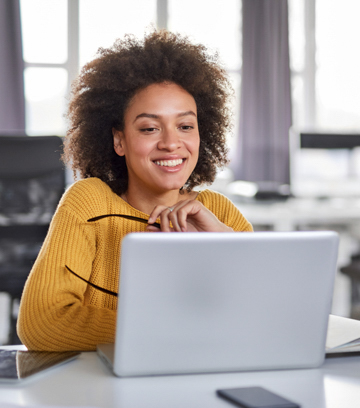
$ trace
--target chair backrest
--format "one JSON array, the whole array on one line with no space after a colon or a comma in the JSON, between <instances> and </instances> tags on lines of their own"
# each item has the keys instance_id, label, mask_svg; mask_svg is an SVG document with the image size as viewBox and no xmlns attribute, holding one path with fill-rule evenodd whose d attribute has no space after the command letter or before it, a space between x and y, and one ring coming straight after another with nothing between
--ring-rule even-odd
<instances>
[{"instance_id":1,"label":"chair backrest","mask_svg":"<svg viewBox=\"0 0 360 408\"><path fill-rule=\"evenodd\" d=\"M8 136L0 136L0 225L25 224L45 224L49 222L54 212L58 202L65 189L65 170L60 158L62 151L62 139L57 136L39 136L35 137L29 136L22 137Z\"/></svg>"},{"instance_id":2,"label":"chair backrest","mask_svg":"<svg viewBox=\"0 0 360 408\"><path fill-rule=\"evenodd\" d=\"M360 146L360 134L333 133L300 132L300 148L323 149L345 149L350 150Z\"/></svg>"},{"instance_id":3,"label":"chair backrest","mask_svg":"<svg viewBox=\"0 0 360 408\"><path fill-rule=\"evenodd\" d=\"M62 139L57 136L0 136L0 290L10 293L12 297L19 297L26 278L36 257L47 232L49 224L59 201L65 189L65 167L60 159L62 151Z\"/></svg>"}]
</instances>

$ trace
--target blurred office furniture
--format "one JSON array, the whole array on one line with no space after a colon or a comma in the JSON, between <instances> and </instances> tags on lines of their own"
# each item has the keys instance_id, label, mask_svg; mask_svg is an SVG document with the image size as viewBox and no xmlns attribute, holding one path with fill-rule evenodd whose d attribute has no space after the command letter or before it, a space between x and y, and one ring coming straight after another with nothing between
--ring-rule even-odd
<instances>
[{"instance_id":1,"label":"blurred office furniture","mask_svg":"<svg viewBox=\"0 0 360 408\"><path fill-rule=\"evenodd\" d=\"M339 271L336 278L332 311L333 314L350 317L354 316L355 301L351 293L355 288L348 276L340 272L340 269L351 264L351 257L359 251L360 247L360 198L301 198L291 197L286 200L239 200L233 195L231 196L237 207L252 224L255 231L333 230L340 234L340 242L338 264Z\"/></svg>"},{"instance_id":2,"label":"blurred office furniture","mask_svg":"<svg viewBox=\"0 0 360 408\"><path fill-rule=\"evenodd\" d=\"M9 344L15 344L19 342L16 333L16 313L14 313L16 302L20 299L25 282L47 232L50 221L65 187L65 168L60 159L62 151L62 139L57 136L0 136L0 292L5 292L9 294L11 299Z\"/></svg>"},{"instance_id":3,"label":"blurred office furniture","mask_svg":"<svg viewBox=\"0 0 360 408\"><path fill-rule=\"evenodd\" d=\"M286 200L293 197L310 199L351 198L360 198L360 133L345 133L305 132L290 128L289 136L290 185L266 181L250 182L231 179L225 188L222 184L222 192L236 200L256 204L260 201L270 201L270 204Z\"/></svg>"},{"instance_id":4,"label":"blurred office furniture","mask_svg":"<svg viewBox=\"0 0 360 408\"><path fill-rule=\"evenodd\" d=\"M226 194L236 202L248 215L250 221L261 226L267 226L271 229L280 231L307 228L311 226L319 226L324 228L334 225L345 228L360 238L360 229L357 235L354 227L359 227L360 219L360 133L333 133L301 131L291 128L289 134L290 168L290 186L286 185L277 186L278 197L269 195L267 201L256 199L259 190L257 185L251 186L243 182L236 181L228 184Z\"/></svg>"},{"instance_id":5,"label":"blurred office furniture","mask_svg":"<svg viewBox=\"0 0 360 408\"><path fill-rule=\"evenodd\" d=\"M225 193L234 201L239 209L253 225L255 230L289 231L294 230L335 230L340 234L339 271L335 285L335 292L345 292L346 300L334 303L333 313L360 318L360 255L358 255L360 248L360 133L333 133L302 131L291 129L289 134L290 166L290 192L287 185L280 185L278 191L284 196L267 195L267 200L257 197L259 189L258 184L239 181L233 181L228 184Z\"/></svg>"},{"instance_id":6,"label":"blurred office furniture","mask_svg":"<svg viewBox=\"0 0 360 408\"><path fill-rule=\"evenodd\" d=\"M349 264L341 268L341 272L349 277L351 282L351 306L350 317L354 319L360 320L360 254L357 253L352 256Z\"/></svg>"},{"instance_id":7,"label":"blurred office furniture","mask_svg":"<svg viewBox=\"0 0 360 408\"><path fill-rule=\"evenodd\" d=\"M356 220L359 209L360 191L360 133L333 133L301 132L291 129L290 134L291 191L296 197L317 197L329 202L337 199L339 215L334 214L329 224L338 218L347 218L348 229L356 239L360 236L359 222ZM349 263L339 270L350 278L351 285L351 304L350 317L360 319L360 254L356 253L351 256ZM338 206L343 198L343 207ZM330 212L326 209L323 214ZM352 217L353 223L349 224ZM316 205L321 207L321 203ZM359 232L354 230L359 228Z\"/></svg>"},{"instance_id":8,"label":"blurred office furniture","mask_svg":"<svg viewBox=\"0 0 360 408\"><path fill-rule=\"evenodd\" d=\"M360 197L360 133L342 133L308 132L297 131L296 129L290 129L289 136L290 168L290 182L292 194L296 197Z\"/></svg>"},{"instance_id":9,"label":"blurred office furniture","mask_svg":"<svg viewBox=\"0 0 360 408\"><path fill-rule=\"evenodd\" d=\"M251 182L243 180L236 180L231 171L220 173L220 179L210 187L229 197L252 224L255 231L331 230L336 230L340 235L340 242L338 262L339 271L336 277L332 313L360 319L360 133L338 133L301 131L291 128L289 134L290 168L290 185L277 183Z\"/></svg>"}]
</instances>

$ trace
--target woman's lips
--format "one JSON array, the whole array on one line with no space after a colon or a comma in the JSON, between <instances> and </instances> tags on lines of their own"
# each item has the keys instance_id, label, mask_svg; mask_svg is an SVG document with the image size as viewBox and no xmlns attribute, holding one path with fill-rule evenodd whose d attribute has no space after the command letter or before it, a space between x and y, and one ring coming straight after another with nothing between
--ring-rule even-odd
<instances>
[{"instance_id":1,"label":"woman's lips","mask_svg":"<svg viewBox=\"0 0 360 408\"><path fill-rule=\"evenodd\" d=\"M183 161L186 159L175 159L171 160L158 160L154 161L155 164L162 167L174 167L178 166L183 163Z\"/></svg>"},{"instance_id":2,"label":"woman's lips","mask_svg":"<svg viewBox=\"0 0 360 408\"><path fill-rule=\"evenodd\" d=\"M153 161L154 165L160 170L163 172L168 173L174 173L180 171L184 166L186 159L182 158L184 159L179 159L161 160L157 160Z\"/></svg>"}]
</instances>

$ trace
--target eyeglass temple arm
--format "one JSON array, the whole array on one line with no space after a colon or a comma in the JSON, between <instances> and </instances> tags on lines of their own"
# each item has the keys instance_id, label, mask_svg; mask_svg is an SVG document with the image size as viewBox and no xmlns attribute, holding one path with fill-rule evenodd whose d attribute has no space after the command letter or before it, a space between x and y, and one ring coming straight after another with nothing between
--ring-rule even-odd
<instances>
[{"instance_id":1,"label":"eyeglass temple arm","mask_svg":"<svg viewBox=\"0 0 360 408\"><path fill-rule=\"evenodd\" d=\"M101 219L104 218L113 216L118 217L125 218L131 220L138 221L143 223L148 224L148 220L138 217L128 215L124 214L104 214L106 215L102 215L91 218L86 221L91 222L93 222ZM156 222L148 225L150 225L157 226L155 227L160 228L160 224Z\"/></svg>"},{"instance_id":2,"label":"eyeglass temple arm","mask_svg":"<svg viewBox=\"0 0 360 408\"><path fill-rule=\"evenodd\" d=\"M118 294L115 292L108 290L90 282L80 276L73 271L66 265L65 264L65 268L71 273L94 288L101 291L105 293L113 296L118 297Z\"/></svg>"}]
</instances>

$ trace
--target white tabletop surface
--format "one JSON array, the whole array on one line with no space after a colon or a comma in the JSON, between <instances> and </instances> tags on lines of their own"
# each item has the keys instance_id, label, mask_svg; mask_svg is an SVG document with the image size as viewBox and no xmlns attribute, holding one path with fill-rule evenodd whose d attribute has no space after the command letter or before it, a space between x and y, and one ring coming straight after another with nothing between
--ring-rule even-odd
<instances>
[{"instance_id":1,"label":"white tabletop surface","mask_svg":"<svg viewBox=\"0 0 360 408\"><path fill-rule=\"evenodd\" d=\"M246 386L262 386L300 404L302 408L352 408L360 406L360 356L356 356L327 359L320 369L252 372L217 374L120 378L115 377L94 352L83 353L76 359L17 385L0 385L0 407L5 403L17 404L21 406L50 406L143 408L193 408L232 407L229 403L218 398L215 393L216 389Z\"/></svg>"},{"instance_id":2,"label":"white tabletop surface","mask_svg":"<svg viewBox=\"0 0 360 408\"><path fill-rule=\"evenodd\" d=\"M326 227L337 225L349 228L352 230L358 230L360 223L360 199L356 198L332 198L320 200L308 198L293 198L286 201L273 201L236 202L236 206L253 225L271 225L275 231L291 231L303 226L310 225L314 225Z\"/></svg>"}]
</instances>

